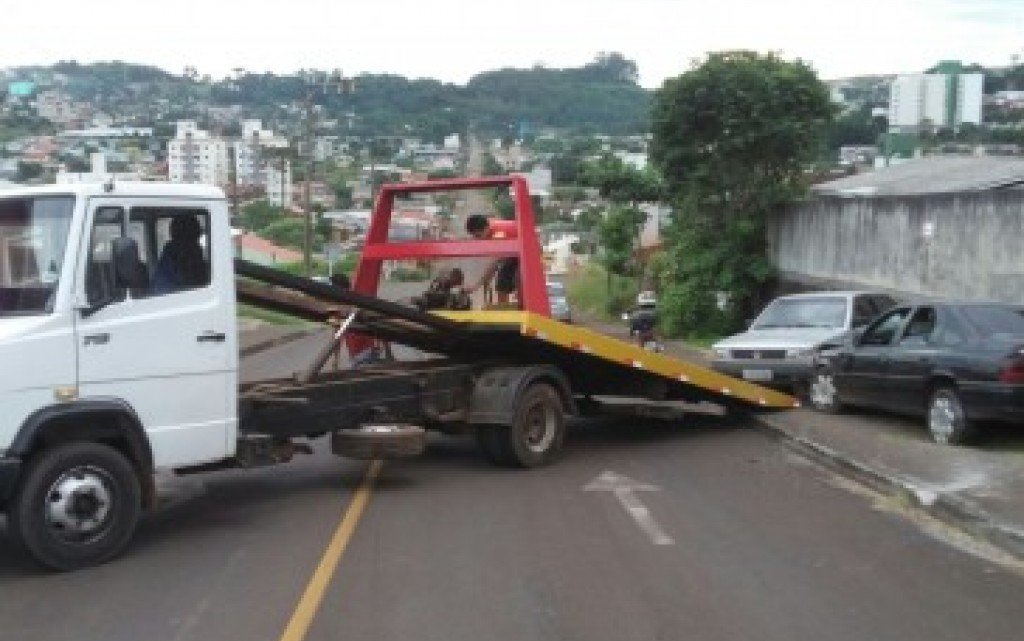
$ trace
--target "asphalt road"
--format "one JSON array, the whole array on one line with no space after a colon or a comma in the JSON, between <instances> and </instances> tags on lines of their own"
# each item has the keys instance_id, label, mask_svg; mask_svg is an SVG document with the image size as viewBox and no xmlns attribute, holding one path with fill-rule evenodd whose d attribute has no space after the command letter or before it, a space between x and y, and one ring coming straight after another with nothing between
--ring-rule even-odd
<instances>
[{"instance_id":1,"label":"asphalt road","mask_svg":"<svg viewBox=\"0 0 1024 641\"><path fill-rule=\"evenodd\" d=\"M323 449L287 465L250 472L224 472L168 481L164 508L146 518L128 555L105 566L63 575L41 573L5 543L0 543L0 636L4 641L73 639L77 641L277 641L303 604L310 626L292 639L444 640L647 640L658 639L745 640L1008 640L1021 638L1020 602L1024 581L1019 573L968 554L922 532L913 523L851 491L755 430L707 422L670 426L624 422L575 426L563 460L539 471L495 469L478 455L471 438L437 437L422 459L386 463L368 495L367 505L318 603L303 596L366 471L367 465L335 458ZM315 337L249 359L246 371L284 375L300 367ZM650 486L633 494L583 489L608 471Z\"/></svg>"}]
</instances>

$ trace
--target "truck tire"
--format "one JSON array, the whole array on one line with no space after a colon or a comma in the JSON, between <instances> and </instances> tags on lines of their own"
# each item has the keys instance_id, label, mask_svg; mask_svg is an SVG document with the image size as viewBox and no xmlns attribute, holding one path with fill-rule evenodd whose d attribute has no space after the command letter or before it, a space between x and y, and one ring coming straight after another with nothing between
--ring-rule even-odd
<instances>
[{"instance_id":1,"label":"truck tire","mask_svg":"<svg viewBox=\"0 0 1024 641\"><path fill-rule=\"evenodd\" d=\"M13 539L37 561L45 567L59 571L69 571L110 561L125 549L135 530L141 511L141 489L139 479L130 461L118 450L96 442L73 442L44 450L30 460L8 508L8 530Z\"/></svg>"},{"instance_id":2,"label":"truck tire","mask_svg":"<svg viewBox=\"0 0 1024 641\"><path fill-rule=\"evenodd\" d=\"M421 455L427 444L425 430L418 426L402 424L395 425L365 425L359 428L337 430L332 434L331 443L332 452L337 455L362 460L405 458Z\"/></svg>"},{"instance_id":3,"label":"truck tire","mask_svg":"<svg viewBox=\"0 0 1024 641\"><path fill-rule=\"evenodd\" d=\"M565 438L565 413L561 397L553 387L545 383L533 383L518 399L513 423L509 426L484 426L479 428L478 441L486 456L496 463L514 467L531 468L546 464L555 459L560 452Z\"/></svg>"}]
</instances>

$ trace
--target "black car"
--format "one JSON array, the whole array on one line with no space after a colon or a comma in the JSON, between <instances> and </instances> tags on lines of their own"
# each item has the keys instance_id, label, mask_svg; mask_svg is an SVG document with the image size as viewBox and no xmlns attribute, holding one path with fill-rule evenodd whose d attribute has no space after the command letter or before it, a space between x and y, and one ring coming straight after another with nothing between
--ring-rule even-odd
<instances>
[{"instance_id":1,"label":"black car","mask_svg":"<svg viewBox=\"0 0 1024 641\"><path fill-rule=\"evenodd\" d=\"M962 303L940 302L896 307L873 321L863 330L848 334L840 344L825 346L817 357L809 389L811 405L822 411L837 413L845 405L877 408L905 414L924 415L933 438L938 443L959 444L969 442L975 435L978 422L991 420L1024 423L1024 307L993 303Z\"/></svg>"}]
</instances>

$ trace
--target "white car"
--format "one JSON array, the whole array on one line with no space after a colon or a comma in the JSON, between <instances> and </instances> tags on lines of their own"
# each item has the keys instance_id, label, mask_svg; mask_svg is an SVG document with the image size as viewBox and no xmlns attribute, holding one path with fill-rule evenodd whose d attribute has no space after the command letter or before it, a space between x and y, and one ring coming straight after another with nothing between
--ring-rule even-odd
<instances>
[{"instance_id":1,"label":"white car","mask_svg":"<svg viewBox=\"0 0 1024 641\"><path fill-rule=\"evenodd\" d=\"M863 326L895 304L895 300L886 293L866 291L833 291L783 296L772 301L751 324L747 331L724 339L712 345L716 356L712 366L718 371L750 381L799 391L810 375L815 351L822 344L853 329Z\"/></svg>"}]
</instances>

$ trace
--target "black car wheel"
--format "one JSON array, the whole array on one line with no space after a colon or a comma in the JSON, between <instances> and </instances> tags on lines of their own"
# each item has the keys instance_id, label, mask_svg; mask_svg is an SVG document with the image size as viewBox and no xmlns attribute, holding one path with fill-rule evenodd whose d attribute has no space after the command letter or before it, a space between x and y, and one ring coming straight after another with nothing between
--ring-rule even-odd
<instances>
[{"instance_id":1,"label":"black car wheel","mask_svg":"<svg viewBox=\"0 0 1024 641\"><path fill-rule=\"evenodd\" d=\"M843 410L843 405L839 398L835 383L834 375L830 370L823 368L814 372L807 387L808 398L812 406L817 410L825 413L836 414Z\"/></svg>"},{"instance_id":2,"label":"black car wheel","mask_svg":"<svg viewBox=\"0 0 1024 641\"><path fill-rule=\"evenodd\" d=\"M970 443L976 436L976 429L974 423L967 418L957 391L953 386L942 386L934 389L929 398L927 418L929 430L933 439L937 443L948 445L960 445Z\"/></svg>"}]
</instances>

